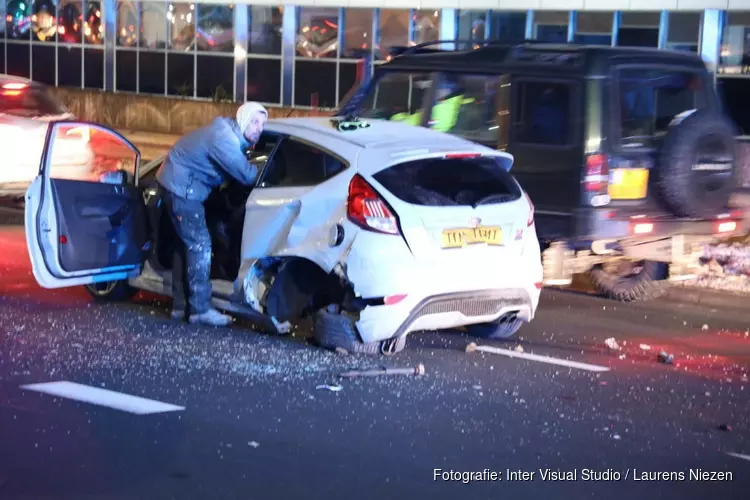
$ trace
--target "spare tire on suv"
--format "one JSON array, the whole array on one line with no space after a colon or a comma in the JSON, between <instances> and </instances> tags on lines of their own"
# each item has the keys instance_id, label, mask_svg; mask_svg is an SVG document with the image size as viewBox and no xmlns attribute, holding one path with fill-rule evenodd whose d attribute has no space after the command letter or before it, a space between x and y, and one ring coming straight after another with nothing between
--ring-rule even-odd
<instances>
[{"instance_id":1,"label":"spare tire on suv","mask_svg":"<svg viewBox=\"0 0 750 500\"><path fill-rule=\"evenodd\" d=\"M735 188L738 171L738 152L734 126L727 118L708 110L690 110L676 116L669 127L661 148L656 176L656 185L667 207L678 217L701 217L715 215L727 207L732 192Z\"/></svg>"}]
</instances>

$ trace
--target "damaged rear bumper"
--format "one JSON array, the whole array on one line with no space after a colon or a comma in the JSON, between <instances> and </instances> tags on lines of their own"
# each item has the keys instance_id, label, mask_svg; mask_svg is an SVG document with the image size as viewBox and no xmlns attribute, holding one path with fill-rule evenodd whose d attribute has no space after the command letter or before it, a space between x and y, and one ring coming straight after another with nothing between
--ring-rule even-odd
<instances>
[{"instance_id":1,"label":"damaged rear bumper","mask_svg":"<svg viewBox=\"0 0 750 500\"><path fill-rule=\"evenodd\" d=\"M446 293L410 300L406 299L397 305L368 306L360 314L360 320L355 324L364 342L380 341L405 335L413 331L445 329L480 323L492 322L508 314L513 314L519 319L529 323L533 318L538 300L538 294L534 297L526 290L519 288L510 288Z\"/></svg>"}]
</instances>

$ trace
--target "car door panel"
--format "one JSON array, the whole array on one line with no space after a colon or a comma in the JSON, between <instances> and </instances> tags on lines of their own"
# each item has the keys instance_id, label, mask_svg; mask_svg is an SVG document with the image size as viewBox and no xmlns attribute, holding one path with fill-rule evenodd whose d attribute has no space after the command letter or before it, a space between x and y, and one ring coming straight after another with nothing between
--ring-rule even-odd
<instances>
[{"instance_id":1,"label":"car door panel","mask_svg":"<svg viewBox=\"0 0 750 500\"><path fill-rule=\"evenodd\" d=\"M59 288L98 282L126 279L139 274L148 248L148 223L146 209L141 193L136 184L140 153L129 141L107 127L83 122L58 121L49 123L39 174L26 192L25 217L27 244L34 275L38 283L45 288ZM121 183L112 183L113 174L120 173Z\"/></svg>"},{"instance_id":2,"label":"car door panel","mask_svg":"<svg viewBox=\"0 0 750 500\"><path fill-rule=\"evenodd\" d=\"M58 233L61 239L65 236L66 243L59 245L59 258L62 269L69 272L91 269L140 265L142 254L141 250L147 239L147 227L141 223L145 212L145 206L138 196L138 190L133 186L121 186L99 183L85 183L64 179L50 179L58 218Z\"/></svg>"}]
</instances>

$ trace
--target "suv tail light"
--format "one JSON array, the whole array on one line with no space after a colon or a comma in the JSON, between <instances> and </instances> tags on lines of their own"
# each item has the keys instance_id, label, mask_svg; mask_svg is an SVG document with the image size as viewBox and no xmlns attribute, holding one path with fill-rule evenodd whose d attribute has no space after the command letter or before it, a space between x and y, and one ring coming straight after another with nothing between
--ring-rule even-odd
<instances>
[{"instance_id":1,"label":"suv tail light","mask_svg":"<svg viewBox=\"0 0 750 500\"><path fill-rule=\"evenodd\" d=\"M524 190L524 195L529 205L529 209L530 209L527 221L527 227L533 226L534 222L535 208L533 203L527 193Z\"/></svg>"},{"instance_id":2,"label":"suv tail light","mask_svg":"<svg viewBox=\"0 0 750 500\"><path fill-rule=\"evenodd\" d=\"M587 193L598 194L603 194L607 192L609 179L608 164L608 159L606 155L599 154L595 154L587 157L586 161L584 179L584 188Z\"/></svg>"},{"instance_id":3,"label":"suv tail light","mask_svg":"<svg viewBox=\"0 0 750 500\"><path fill-rule=\"evenodd\" d=\"M385 202L370 184L358 174L350 180L347 202L347 217L354 223L364 229L380 233L398 235L399 231L397 219Z\"/></svg>"}]
</instances>

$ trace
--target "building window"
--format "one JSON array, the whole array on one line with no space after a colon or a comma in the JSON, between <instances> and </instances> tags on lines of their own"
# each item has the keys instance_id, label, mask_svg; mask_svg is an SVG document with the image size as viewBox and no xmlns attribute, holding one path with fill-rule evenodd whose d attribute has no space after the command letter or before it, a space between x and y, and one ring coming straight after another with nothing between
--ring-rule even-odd
<instances>
[{"instance_id":1,"label":"building window","mask_svg":"<svg viewBox=\"0 0 750 500\"><path fill-rule=\"evenodd\" d=\"M489 39L500 41L517 41L525 39L526 31L526 26L527 12L493 12L490 13L489 32Z\"/></svg>"},{"instance_id":2,"label":"building window","mask_svg":"<svg viewBox=\"0 0 750 500\"><path fill-rule=\"evenodd\" d=\"M612 33L614 12L584 12L577 13L576 25L575 42L585 44L610 46L612 41Z\"/></svg>"},{"instance_id":3,"label":"building window","mask_svg":"<svg viewBox=\"0 0 750 500\"><path fill-rule=\"evenodd\" d=\"M381 60L387 59L393 47L406 47L409 43L410 11L406 10L384 9L380 9L379 13L378 30L378 41L376 44L375 55L376 59Z\"/></svg>"},{"instance_id":4,"label":"building window","mask_svg":"<svg viewBox=\"0 0 750 500\"><path fill-rule=\"evenodd\" d=\"M281 104L282 94L281 88L282 84L282 21L283 7L248 6L248 54L246 72L246 100L272 104Z\"/></svg>"},{"instance_id":5,"label":"building window","mask_svg":"<svg viewBox=\"0 0 750 500\"><path fill-rule=\"evenodd\" d=\"M0 26L0 72L31 79L51 86L103 88L103 49L104 33L100 0L0 0L0 13L5 20Z\"/></svg>"},{"instance_id":6,"label":"building window","mask_svg":"<svg viewBox=\"0 0 750 500\"><path fill-rule=\"evenodd\" d=\"M727 18L727 22L723 32L721 47L720 68L719 73L725 75L750 75L750 12L729 12Z\"/></svg>"},{"instance_id":7,"label":"building window","mask_svg":"<svg viewBox=\"0 0 750 500\"><path fill-rule=\"evenodd\" d=\"M717 76L723 77L716 82L724 104L724 108L740 129L743 136L750 136L750 98L747 90L750 79L750 12L740 12L734 11L728 13L721 43L721 53Z\"/></svg>"},{"instance_id":8,"label":"building window","mask_svg":"<svg viewBox=\"0 0 750 500\"><path fill-rule=\"evenodd\" d=\"M565 11L536 11L534 17L534 39L546 42L563 43L567 41L568 34L569 12Z\"/></svg>"},{"instance_id":9,"label":"building window","mask_svg":"<svg viewBox=\"0 0 750 500\"><path fill-rule=\"evenodd\" d=\"M117 33L115 63L115 89L121 91L189 98L201 98L219 101L230 101L234 99L234 9L233 5L159 2L154 1L140 2L121 1L118 5L116 24Z\"/></svg>"},{"instance_id":10,"label":"building window","mask_svg":"<svg viewBox=\"0 0 750 500\"><path fill-rule=\"evenodd\" d=\"M658 47L659 43L659 36L660 16L660 12L622 12L621 17L621 24L618 33L617 45L621 46Z\"/></svg>"},{"instance_id":11,"label":"building window","mask_svg":"<svg viewBox=\"0 0 750 500\"><path fill-rule=\"evenodd\" d=\"M698 53L702 16L701 12L673 12L669 14L669 26L667 36L667 43L666 48L674 50L681 50Z\"/></svg>"}]
</instances>

